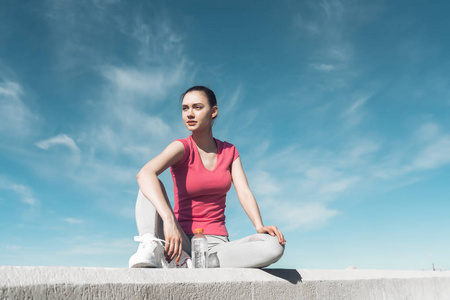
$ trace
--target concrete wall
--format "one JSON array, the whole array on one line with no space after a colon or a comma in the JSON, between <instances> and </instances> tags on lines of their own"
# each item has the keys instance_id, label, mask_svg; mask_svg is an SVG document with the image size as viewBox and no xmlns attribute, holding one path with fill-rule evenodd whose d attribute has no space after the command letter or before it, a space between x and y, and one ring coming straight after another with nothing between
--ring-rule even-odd
<instances>
[{"instance_id":1,"label":"concrete wall","mask_svg":"<svg viewBox=\"0 0 450 300\"><path fill-rule=\"evenodd\" d=\"M168 299L384 299L450 299L450 272L362 270L330 270L258 269L135 269L56 267L5 267L0 267L0 299Z\"/></svg>"}]
</instances>

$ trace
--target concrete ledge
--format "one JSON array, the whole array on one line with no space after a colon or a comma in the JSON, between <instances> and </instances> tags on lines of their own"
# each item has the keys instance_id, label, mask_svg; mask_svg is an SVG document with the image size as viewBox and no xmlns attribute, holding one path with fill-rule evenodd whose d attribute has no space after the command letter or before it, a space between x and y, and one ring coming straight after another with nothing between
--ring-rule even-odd
<instances>
[{"instance_id":1,"label":"concrete ledge","mask_svg":"<svg viewBox=\"0 0 450 300\"><path fill-rule=\"evenodd\" d=\"M0 270L0 299L204 299L396 299L450 299L450 272L365 270L306 270L284 269L170 269L133 269L58 267L14 267L2 266Z\"/></svg>"}]
</instances>

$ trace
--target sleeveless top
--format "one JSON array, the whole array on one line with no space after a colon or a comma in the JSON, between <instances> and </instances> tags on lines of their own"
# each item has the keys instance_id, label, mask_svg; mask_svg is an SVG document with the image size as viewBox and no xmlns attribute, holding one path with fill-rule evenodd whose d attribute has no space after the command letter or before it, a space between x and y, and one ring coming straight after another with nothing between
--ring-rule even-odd
<instances>
[{"instance_id":1,"label":"sleeveless top","mask_svg":"<svg viewBox=\"0 0 450 300\"><path fill-rule=\"evenodd\" d=\"M191 134L188 138L176 140L183 143L184 147L184 154L181 160L170 168L174 185L174 213L181 227L186 234L194 234L194 229L199 228L204 228L204 234L211 235L218 235L229 236L225 224L225 217L226 195L231 187L231 164L240 156L234 145L215 139L217 147L217 157L216 164L213 170L209 170L205 168L199 154L198 149Z\"/></svg>"}]
</instances>

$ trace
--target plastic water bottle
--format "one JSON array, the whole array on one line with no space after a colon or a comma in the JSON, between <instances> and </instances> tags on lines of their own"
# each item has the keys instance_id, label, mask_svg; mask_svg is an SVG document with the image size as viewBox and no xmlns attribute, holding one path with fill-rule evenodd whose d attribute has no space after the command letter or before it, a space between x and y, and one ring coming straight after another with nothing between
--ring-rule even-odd
<instances>
[{"instance_id":1,"label":"plastic water bottle","mask_svg":"<svg viewBox=\"0 0 450 300\"><path fill-rule=\"evenodd\" d=\"M191 247L192 251L191 255L193 263L194 268L207 268L208 243L206 238L203 234L203 230L202 228L198 228L194 230L194 234L195 234L191 241Z\"/></svg>"}]
</instances>

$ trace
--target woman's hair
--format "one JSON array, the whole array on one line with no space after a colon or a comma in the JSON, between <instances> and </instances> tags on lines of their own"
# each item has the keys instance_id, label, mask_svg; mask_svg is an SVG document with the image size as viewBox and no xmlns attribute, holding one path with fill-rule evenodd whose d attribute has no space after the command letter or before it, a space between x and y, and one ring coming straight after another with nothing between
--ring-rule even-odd
<instances>
[{"instance_id":1,"label":"woman's hair","mask_svg":"<svg viewBox=\"0 0 450 300\"><path fill-rule=\"evenodd\" d=\"M216 97L213 91L210 89L204 86L193 86L184 92L181 96L181 102L187 93L194 91L198 91L203 92L203 93L206 97L211 108L215 106L217 106L217 102ZM213 118L215 118L218 116L216 115L217 116Z\"/></svg>"}]
</instances>

